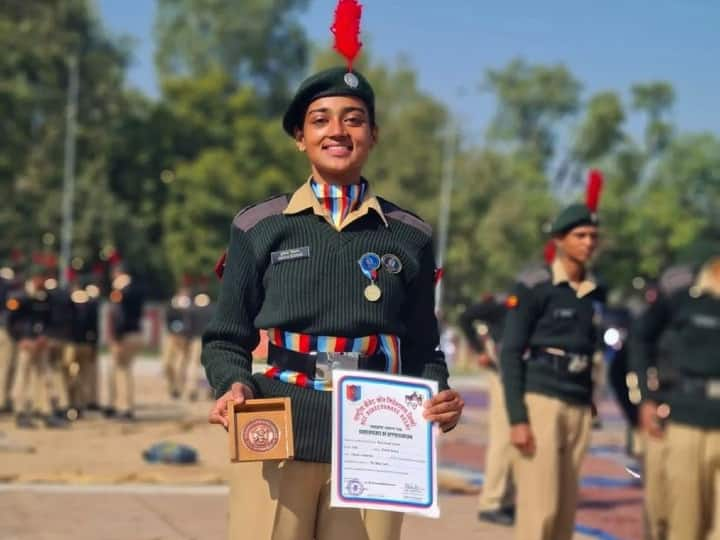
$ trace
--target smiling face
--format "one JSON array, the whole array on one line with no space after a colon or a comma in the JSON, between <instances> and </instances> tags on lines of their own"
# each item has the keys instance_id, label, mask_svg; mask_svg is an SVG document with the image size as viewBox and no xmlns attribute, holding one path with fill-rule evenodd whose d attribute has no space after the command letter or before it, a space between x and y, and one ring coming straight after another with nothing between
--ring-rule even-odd
<instances>
[{"instance_id":1,"label":"smiling face","mask_svg":"<svg viewBox=\"0 0 720 540\"><path fill-rule=\"evenodd\" d=\"M298 149L306 153L311 164L313 178L319 182L343 185L357 183L360 179L362 169L377 139L377 127L371 124L370 117L366 106L362 100L348 96L330 96L314 100L307 108L302 128L295 131L295 138Z\"/></svg>"}]
</instances>

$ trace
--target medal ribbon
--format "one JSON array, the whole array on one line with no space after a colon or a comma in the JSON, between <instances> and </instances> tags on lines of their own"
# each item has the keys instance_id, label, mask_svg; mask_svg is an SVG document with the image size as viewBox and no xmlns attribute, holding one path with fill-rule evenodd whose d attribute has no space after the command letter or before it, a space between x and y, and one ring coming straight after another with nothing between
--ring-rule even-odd
<instances>
[{"instance_id":1,"label":"medal ribbon","mask_svg":"<svg viewBox=\"0 0 720 540\"><path fill-rule=\"evenodd\" d=\"M313 352L332 353L354 352L367 356L375 354L379 350L386 356L386 373L398 374L401 369L400 338L394 335L384 334L352 338L328 336L317 336L283 331L279 329L268 329L267 334L271 343L278 347L305 354ZM283 381L287 383L317 390L331 390L328 381L317 381L304 374L289 370L282 371L275 367L271 367L265 372L265 376Z\"/></svg>"}]
</instances>

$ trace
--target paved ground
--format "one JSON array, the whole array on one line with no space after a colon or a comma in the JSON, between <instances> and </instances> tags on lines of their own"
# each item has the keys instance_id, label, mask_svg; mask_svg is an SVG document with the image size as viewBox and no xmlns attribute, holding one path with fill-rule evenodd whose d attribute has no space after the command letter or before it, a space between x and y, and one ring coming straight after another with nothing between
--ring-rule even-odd
<instances>
[{"instance_id":1,"label":"paved ground","mask_svg":"<svg viewBox=\"0 0 720 540\"><path fill-rule=\"evenodd\" d=\"M199 540L225 538L227 488L222 484L228 466L224 431L204 423L208 403L184 404L168 400L159 388L156 362L145 362L138 366L139 423L127 427L93 418L75 424L69 431L17 431L8 419L0 419L0 540ZM452 537L511 540L511 529L480 524L475 518L476 493L481 485L485 442L486 400L482 375L457 379L454 384L462 390L468 405L463 425L440 441L441 520L407 517L403 531L403 539L421 540ZM622 425L616 409L608 401L601 408L605 428L594 433L593 450L584 463L582 497L578 513L578 539L637 540L641 538L641 492L624 469ZM193 445L202 459L198 465L180 467L148 464L141 459L142 450L162 439Z\"/></svg>"}]
</instances>

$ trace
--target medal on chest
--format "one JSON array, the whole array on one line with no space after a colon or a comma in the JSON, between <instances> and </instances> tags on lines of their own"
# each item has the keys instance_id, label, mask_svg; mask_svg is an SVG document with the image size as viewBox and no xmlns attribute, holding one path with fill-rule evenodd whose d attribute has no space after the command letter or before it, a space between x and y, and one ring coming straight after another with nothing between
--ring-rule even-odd
<instances>
[{"instance_id":1,"label":"medal on chest","mask_svg":"<svg viewBox=\"0 0 720 540\"><path fill-rule=\"evenodd\" d=\"M382 292L380 288L377 284L378 273L377 271L381 265L381 258L375 253L369 252L362 255L358 262L362 272L370 281L370 284L365 287L364 292L364 296L367 301L376 302L381 298Z\"/></svg>"}]
</instances>

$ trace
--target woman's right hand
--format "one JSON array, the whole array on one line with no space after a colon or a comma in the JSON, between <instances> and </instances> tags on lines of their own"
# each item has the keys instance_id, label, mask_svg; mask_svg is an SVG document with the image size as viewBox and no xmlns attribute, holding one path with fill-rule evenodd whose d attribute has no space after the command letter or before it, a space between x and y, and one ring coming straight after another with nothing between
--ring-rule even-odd
<instances>
[{"instance_id":1,"label":"woman's right hand","mask_svg":"<svg viewBox=\"0 0 720 540\"><path fill-rule=\"evenodd\" d=\"M512 425L510 434L511 442L523 455L529 456L535 453L535 440L529 423L518 424Z\"/></svg>"},{"instance_id":2,"label":"woman's right hand","mask_svg":"<svg viewBox=\"0 0 720 540\"><path fill-rule=\"evenodd\" d=\"M229 425L228 412L228 403L233 402L238 405L243 403L248 399L252 399L254 396L251 388L244 384L237 382L232 384L231 389L218 399L216 401L209 415L209 423L214 424L220 424L227 430Z\"/></svg>"}]
</instances>

